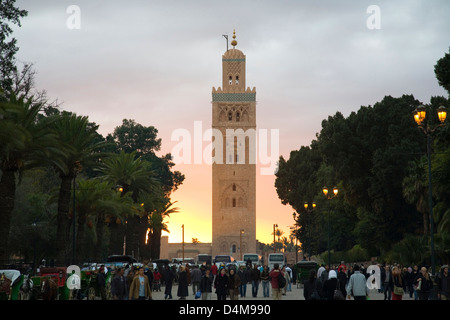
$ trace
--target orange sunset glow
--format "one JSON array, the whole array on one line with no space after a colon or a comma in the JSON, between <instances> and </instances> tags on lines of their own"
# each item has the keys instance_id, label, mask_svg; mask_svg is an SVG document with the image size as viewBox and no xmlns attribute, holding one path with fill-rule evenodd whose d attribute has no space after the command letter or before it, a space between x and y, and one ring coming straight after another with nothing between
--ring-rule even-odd
<instances>
[{"instance_id":1,"label":"orange sunset glow","mask_svg":"<svg viewBox=\"0 0 450 320\"><path fill-rule=\"evenodd\" d=\"M192 238L197 238L200 242L209 243L212 241L212 215L211 211L212 205L211 182L212 177L211 166L206 164L200 165L191 164L187 165L182 164L175 167L186 175L186 179L183 184L173 195L172 199L178 202L174 205L180 208L180 212L170 216L170 219L166 220L170 233L163 232L163 235L169 236L169 243L176 243L182 242L182 229L181 227L184 223L184 242L192 242ZM288 236L290 232L289 227L293 225L294 221L292 215L293 209L289 206L282 205L276 194L276 190L274 186L275 175L267 176L257 174L257 240L267 244L273 242L273 224L278 224L278 228L285 232L283 236Z\"/></svg>"}]
</instances>

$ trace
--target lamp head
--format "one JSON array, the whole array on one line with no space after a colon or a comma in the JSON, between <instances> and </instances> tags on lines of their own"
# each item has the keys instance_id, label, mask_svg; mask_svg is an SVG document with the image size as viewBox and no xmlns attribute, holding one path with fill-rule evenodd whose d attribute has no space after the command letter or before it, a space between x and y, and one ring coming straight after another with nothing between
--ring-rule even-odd
<instances>
[{"instance_id":1,"label":"lamp head","mask_svg":"<svg viewBox=\"0 0 450 320\"><path fill-rule=\"evenodd\" d=\"M439 119L442 124L445 122L446 118L446 108L444 106L440 106L437 111Z\"/></svg>"},{"instance_id":2,"label":"lamp head","mask_svg":"<svg viewBox=\"0 0 450 320\"><path fill-rule=\"evenodd\" d=\"M333 189L334 196L336 196L338 193L338 189L339 188L335 187Z\"/></svg>"},{"instance_id":3,"label":"lamp head","mask_svg":"<svg viewBox=\"0 0 450 320\"><path fill-rule=\"evenodd\" d=\"M414 117L414 118L417 124L420 126L425 119L426 115L426 108L422 105L421 105L415 110Z\"/></svg>"}]
</instances>

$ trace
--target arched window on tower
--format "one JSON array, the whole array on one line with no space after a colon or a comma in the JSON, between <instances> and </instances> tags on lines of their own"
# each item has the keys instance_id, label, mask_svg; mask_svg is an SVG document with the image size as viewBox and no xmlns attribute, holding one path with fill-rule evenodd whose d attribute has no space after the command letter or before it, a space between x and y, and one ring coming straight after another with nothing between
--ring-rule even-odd
<instances>
[{"instance_id":1,"label":"arched window on tower","mask_svg":"<svg viewBox=\"0 0 450 320\"><path fill-rule=\"evenodd\" d=\"M236 200L234 197L232 200L232 207L236 207Z\"/></svg>"},{"instance_id":2,"label":"arched window on tower","mask_svg":"<svg viewBox=\"0 0 450 320\"><path fill-rule=\"evenodd\" d=\"M233 184L232 189L232 191L236 191L236 186L237 185Z\"/></svg>"},{"instance_id":3,"label":"arched window on tower","mask_svg":"<svg viewBox=\"0 0 450 320\"><path fill-rule=\"evenodd\" d=\"M229 85L233 85L231 84L233 83L232 76L229 76Z\"/></svg>"},{"instance_id":4,"label":"arched window on tower","mask_svg":"<svg viewBox=\"0 0 450 320\"><path fill-rule=\"evenodd\" d=\"M228 120L231 121L232 121L232 112L230 112L232 111L228 112Z\"/></svg>"},{"instance_id":5,"label":"arched window on tower","mask_svg":"<svg viewBox=\"0 0 450 320\"><path fill-rule=\"evenodd\" d=\"M232 253L236 253L236 246L234 243L232 246Z\"/></svg>"},{"instance_id":6,"label":"arched window on tower","mask_svg":"<svg viewBox=\"0 0 450 320\"><path fill-rule=\"evenodd\" d=\"M240 112L236 112L236 121L239 122L240 120Z\"/></svg>"},{"instance_id":7,"label":"arched window on tower","mask_svg":"<svg viewBox=\"0 0 450 320\"><path fill-rule=\"evenodd\" d=\"M239 83L239 76L236 76L235 84L238 85Z\"/></svg>"}]
</instances>

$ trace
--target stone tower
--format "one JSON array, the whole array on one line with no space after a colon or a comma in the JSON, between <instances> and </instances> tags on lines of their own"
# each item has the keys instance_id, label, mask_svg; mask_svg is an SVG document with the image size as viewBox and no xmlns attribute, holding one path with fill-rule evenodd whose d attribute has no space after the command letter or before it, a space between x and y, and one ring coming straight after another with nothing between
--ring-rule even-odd
<instances>
[{"instance_id":1,"label":"stone tower","mask_svg":"<svg viewBox=\"0 0 450 320\"><path fill-rule=\"evenodd\" d=\"M212 255L225 254L230 254L239 261L244 253L256 253L256 139L256 89L246 88L246 58L242 51L234 48L237 44L235 32L231 44L233 48L226 51L222 57L222 88L212 89L212 120L213 142L212 185Z\"/></svg>"}]
</instances>

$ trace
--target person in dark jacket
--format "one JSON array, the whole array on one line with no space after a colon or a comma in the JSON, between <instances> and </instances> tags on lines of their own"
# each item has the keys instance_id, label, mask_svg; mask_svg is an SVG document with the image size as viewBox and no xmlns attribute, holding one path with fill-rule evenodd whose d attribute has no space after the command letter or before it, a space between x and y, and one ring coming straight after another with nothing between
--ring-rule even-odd
<instances>
[{"instance_id":1,"label":"person in dark jacket","mask_svg":"<svg viewBox=\"0 0 450 320\"><path fill-rule=\"evenodd\" d=\"M246 294L247 284L250 280L249 269L248 270L245 266L241 265L238 271L238 276L239 276L241 281L240 292L240 296L242 297L246 297Z\"/></svg>"},{"instance_id":2,"label":"person in dark jacket","mask_svg":"<svg viewBox=\"0 0 450 320\"><path fill-rule=\"evenodd\" d=\"M165 299L172 299L172 290L173 282L175 278L175 274L174 270L167 265L166 265L163 273L163 277L165 284L165 289L164 293L165 295Z\"/></svg>"},{"instance_id":3,"label":"person in dark jacket","mask_svg":"<svg viewBox=\"0 0 450 320\"><path fill-rule=\"evenodd\" d=\"M105 266L103 265L102 264L97 275L97 282L100 293L100 295L102 300L106 300L106 283Z\"/></svg>"},{"instance_id":4,"label":"person in dark jacket","mask_svg":"<svg viewBox=\"0 0 450 320\"><path fill-rule=\"evenodd\" d=\"M239 298L239 288L241 283L240 280L239 276L236 273L234 268L230 268L229 272L229 276L228 291L230 296L230 300L238 300Z\"/></svg>"},{"instance_id":5,"label":"person in dark jacket","mask_svg":"<svg viewBox=\"0 0 450 320\"><path fill-rule=\"evenodd\" d=\"M338 280L340 283L340 287L345 298L347 295L346 288L348 280L347 275L344 268L341 268L338 273L337 276Z\"/></svg>"},{"instance_id":6,"label":"person in dark jacket","mask_svg":"<svg viewBox=\"0 0 450 320\"><path fill-rule=\"evenodd\" d=\"M118 268L116 272L116 274L111 283L111 290L112 296L114 300L126 300L128 296L128 293L126 279L124 276L124 269L122 268Z\"/></svg>"},{"instance_id":7,"label":"person in dark jacket","mask_svg":"<svg viewBox=\"0 0 450 320\"><path fill-rule=\"evenodd\" d=\"M305 300L321 300L320 296L318 292L318 284L320 287L320 283L316 278L317 272L313 269L310 270L309 278L303 282L304 287L303 292L303 293Z\"/></svg>"},{"instance_id":8,"label":"person in dark jacket","mask_svg":"<svg viewBox=\"0 0 450 320\"><path fill-rule=\"evenodd\" d=\"M188 283L187 274L184 266L180 266L179 278L179 282L178 286L177 295L179 298L179 300L185 300L188 295Z\"/></svg>"},{"instance_id":9,"label":"person in dark jacket","mask_svg":"<svg viewBox=\"0 0 450 320\"><path fill-rule=\"evenodd\" d=\"M217 276L216 276L214 284L216 289L217 299L220 300L226 300L226 295L227 297L228 291L229 279L224 268L221 267Z\"/></svg>"},{"instance_id":10,"label":"person in dark jacket","mask_svg":"<svg viewBox=\"0 0 450 320\"><path fill-rule=\"evenodd\" d=\"M337 275L335 270L330 270L328 273L328 279L324 281L323 288L323 295L326 301L327 300L333 300L334 296L334 293L336 289L340 289L342 293L343 291L340 284L340 283L337 278Z\"/></svg>"},{"instance_id":11,"label":"person in dark jacket","mask_svg":"<svg viewBox=\"0 0 450 320\"><path fill-rule=\"evenodd\" d=\"M438 290L438 299L443 300L450 300L450 276L448 272L449 270L448 265L443 265L445 266L442 266L440 274L437 280L439 292Z\"/></svg>"},{"instance_id":12,"label":"person in dark jacket","mask_svg":"<svg viewBox=\"0 0 450 320\"><path fill-rule=\"evenodd\" d=\"M250 274L252 286L252 295L255 299L257 297L260 279L260 272L256 264L255 264Z\"/></svg>"},{"instance_id":13,"label":"person in dark jacket","mask_svg":"<svg viewBox=\"0 0 450 320\"><path fill-rule=\"evenodd\" d=\"M212 286L212 285L214 281L214 275L212 274L210 269L206 269L204 274L202 277L200 284L200 289L202 293L202 300L211 300Z\"/></svg>"},{"instance_id":14,"label":"person in dark jacket","mask_svg":"<svg viewBox=\"0 0 450 320\"><path fill-rule=\"evenodd\" d=\"M431 290L433 287L433 283L430 275L428 272L426 267L422 267L420 271L416 277L414 284L419 297L419 300L428 300Z\"/></svg>"},{"instance_id":15,"label":"person in dark jacket","mask_svg":"<svg viewBox=\"0 0 450 320\"><path fill-rule=\"evenodd\" d=\"M262 283L263 293L263 297L269 297L270 295L269 293L270 287L269 270L267 265L264 265L263 270L260 275L260 278Z\"/></svg>"}]
</instances>

